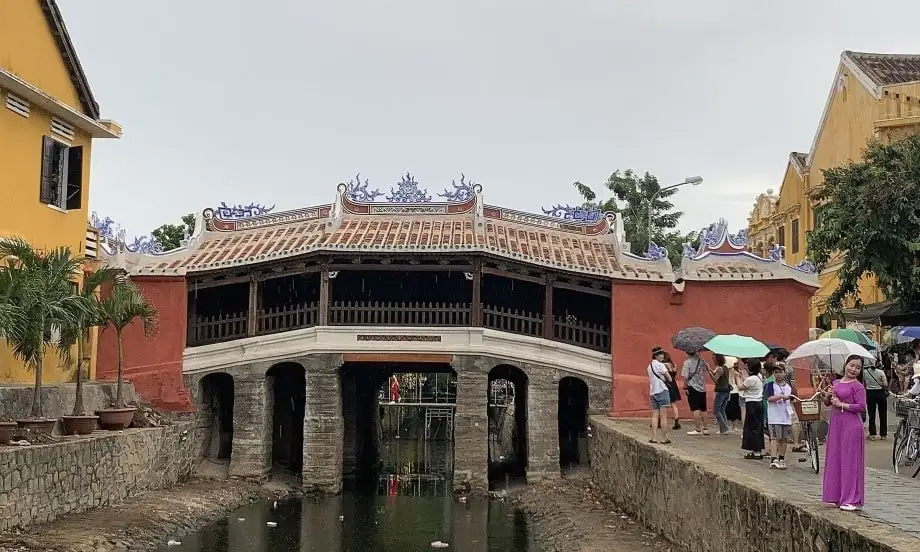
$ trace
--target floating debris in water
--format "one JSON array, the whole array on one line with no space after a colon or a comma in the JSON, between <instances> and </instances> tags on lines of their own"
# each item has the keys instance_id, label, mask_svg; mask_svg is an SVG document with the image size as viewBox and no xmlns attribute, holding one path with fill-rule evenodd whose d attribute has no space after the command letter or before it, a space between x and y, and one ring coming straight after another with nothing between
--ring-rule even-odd
<instances>
[{"instance_id":1,"label":"floating debris in water","mask_svg":"<svg viewBox=\"0 0 920 552\"><path fill-rule=\"evenodd\" d=\"M448 548L449 544L439 540L431 543L431 547L434 548Z\"/></svg>"},{"instance_id":2,"label":"floating debris in water","mask_svg":"<svg viewBox=\"0 0 920 552\"><path fill-rule=\"evenodd\" d=\"M181 542L174 539L170 539L169 541L168 539L167 546L169 547L173 547L181 545Z\"/></svg>"},{"instance_id":3,"label":"floating debris in water","mask_svg":"<svg viewBox=\"0 0 920 552\"><path fill-rule=\"evenodd\" d=\"M269 527L277 527L277 524L278 523L269 521L270 522L266 522L266 525Z\"/></svg>"},{"instance_id":4,"label":"floating debris in water","mask_svg":"<svg viewBox=\"0 0 920 552\"><path fill-rule=\"evenodd\" d=\"M238 520L236 521L240 522L244 522L246 518L242 517L240 517L236 519Z\"/></svg>"},{"instance_id":5,"label":"floating debris in water","mask_svg":"<svg viewBox=\"0 0 920 552\"><path fill-rule=\"evenodd\" d=\"M340 515L338 519L340 520L338 521L344 521L344 516L342 515Z\"/></svg>"}]
</instances>

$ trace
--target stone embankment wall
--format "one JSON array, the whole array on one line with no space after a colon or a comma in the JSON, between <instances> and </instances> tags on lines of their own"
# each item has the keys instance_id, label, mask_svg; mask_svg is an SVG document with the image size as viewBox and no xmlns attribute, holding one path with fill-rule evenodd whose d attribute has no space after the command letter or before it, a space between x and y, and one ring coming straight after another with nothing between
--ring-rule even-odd
<instances>
[{"instance_id":1,"label":"stone embankment wall","mask_svg":"<svg viewBox=\"0 0 920 552\"><path fill-rule=\"evenodd\" d=\"M29 415L34 387L30 384L0 384L0 420L7 418L14 420L23 418ZM42 405L44 417L53 419L72 414L75 397L75 384L44 384L42 388ZM105 408L114 403L116 384L107 382L89 381L84 383L84 405L86 412L92 414L95 410ZM127 402L137 402L139 398L131 382L125 382L124 393Z\"/></svg>"},{"instance_id":2,"label":"stone embankment wall","mask_svg":"<svg viewBox=\"0 0 920 552\"><path fill-rule=\"evenodd\" d=\"M22 447L0 447L0 530L53 520L59 516L105 506L147 490L170 486L188 479L200 458L203 435L194 422L181 422L173 425L155 428L131 429L121 432L98 432L89 437L68 439L60 443Z\"/></svg>"},{"instance_id":3,"label":"stone embankment wall","mask_svg":"<svg viewBox=\"0 0 920 552\"><path fill-rule=\"evenodd\" d=\"M619 508L669 540L692 552L740 552L769 550L773 552L830 552L834 551L891 552L917 549L902 547L899 539L884 528L873 528L868 520L849 515L850 522L835 522L820 503L796 503L759 486L757 482L734 469L695 461L676 450L648 444L646 435L596 415L590 422L596 431L591 443L592 472L597 483Z\"/></svg>"}]
</instances>

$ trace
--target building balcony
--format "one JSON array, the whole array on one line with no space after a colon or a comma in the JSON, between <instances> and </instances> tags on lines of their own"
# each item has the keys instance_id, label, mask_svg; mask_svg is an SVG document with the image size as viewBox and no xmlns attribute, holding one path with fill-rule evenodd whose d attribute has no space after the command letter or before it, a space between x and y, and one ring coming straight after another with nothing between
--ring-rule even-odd
<instances>
[{"instance_id":1,"label":"building balcony","mask_svg":"<svg viewBox=\"0 0 920 552\"><path fill-rule=\"evenodd\" d=\"M266 309L257 309L252 317L248 311L210 316L194 316L189 319L188 346L193 347L322 326L447 328L452 327L482 328L554 341L605 353L610 353L610 327L587 322L570 315L547 315L481 303L476 309L472 303L330 301L327 312L323 313L317 301Z\"/></svg>"}]
</instances>

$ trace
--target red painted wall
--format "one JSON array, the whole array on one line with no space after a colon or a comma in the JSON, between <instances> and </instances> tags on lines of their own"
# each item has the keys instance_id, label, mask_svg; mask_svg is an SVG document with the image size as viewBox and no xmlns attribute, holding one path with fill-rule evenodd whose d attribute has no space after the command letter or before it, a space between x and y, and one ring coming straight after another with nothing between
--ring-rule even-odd
<instances>
[{"instance_id":1,"label":"red painted wall","mask_svg":"<svg viewBox=\"0 0 920 552\"><path fill-rule=\"evenodd\" d=\"M156 333L149 338L145 336L141 325L133 324L124 331L124 377L133 383L141 398L160 410L181 411L193 411L190 397L183 380L183 352L185 347L187 330L187 288L185 277L149 277L137 276L131 278L159 311L159 321ZM97 379L114 381L117 377L117 345L115 331L110 328L100 334L98 349Z\"/></svg>"},{"instance_id":2,"label":"red painted wall","mask_svg":"<svg viewBox=\"0 0 920 552\"><path fill-rule=\"evenodd\" d=\"M647 368L652 348L659 345L669 352L679 368L688 355L671 347L671 337L682 328L693 326L706 327L718 333L748 335L766 343L781 345L791 350L808 339L809 317L809 301L815 290L792 281L700 282L686 282L681 304L671 305L671 284L614 281L613 285L612 316L612 416L637 416L649 413ZM796 374L796 383L809 382L807 374ZM686 398L679 403L683 415L686 405ZM709 398L711 411L712 386L710 382ZM704 353L704 358L711 363L711 355Z\"/></svg>"}]
</instances>

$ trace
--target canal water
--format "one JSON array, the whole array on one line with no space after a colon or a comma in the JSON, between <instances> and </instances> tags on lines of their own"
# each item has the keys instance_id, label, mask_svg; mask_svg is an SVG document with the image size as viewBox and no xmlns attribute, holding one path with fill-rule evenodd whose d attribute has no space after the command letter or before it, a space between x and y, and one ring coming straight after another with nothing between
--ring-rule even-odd
<instances>
[{"instance_id":1,"label":"canal water","mask_svg":"<svg viewBox=\"0 0 920 552\"><path fill-rule=\"evenodd\" d=\"M448 493L444 493L445 484L421 480L393 483L383 478L379 489L349 490L337 497L305 497L276 502L262 501L243 507L224 519L195 534L183 537L180 544L162 548L163 552L314 552L409 552L435 550L431 543L439 541L449 544L448 550L467 552L539 552L530 541L523 515L512 510L506 503L470 497L466 502L458 502Z\"/></svg>"}]
</instances>

